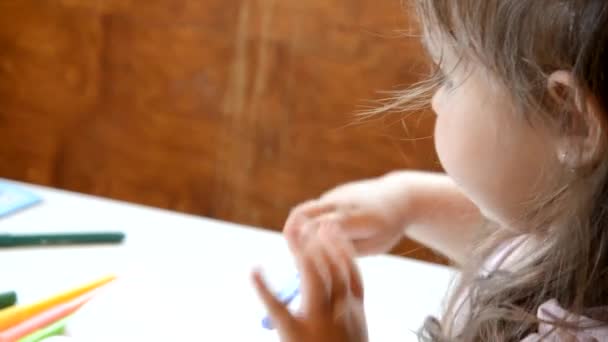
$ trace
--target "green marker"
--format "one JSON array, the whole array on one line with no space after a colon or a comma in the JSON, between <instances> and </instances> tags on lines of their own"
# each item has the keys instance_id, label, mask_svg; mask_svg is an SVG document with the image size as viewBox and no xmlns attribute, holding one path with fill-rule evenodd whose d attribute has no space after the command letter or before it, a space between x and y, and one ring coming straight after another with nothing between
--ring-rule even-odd
<instances>
[{"instance_id":1,"label":"green marker","mask_svg":"<svg viewBox=\"0 0 608 342\"><path fill-rule=\"evenodd\" d=\"M18 342L37 342L52 336L55 336L64 334L66 326L68 319L72 316L68 316L47 326L36 331L18 340Z\"/></svg>"},{"instance_id":2,"label":"green marker","mask_svg":"<svg viewBox=\"0 0 608 342\"><path fill-rule=\"evenodd\" d=\"M38 234L34 233L28 234L0 234L0 247L18 247L33 246L56 245L70 245L93 244L97 244L118 243L122 242L125 236L123 232L75 232L73 233L44 233Z\"/></svg>"},{"instance_id":3,"label":"green marker","mask_svg":"<svg viewBox=\"0 0 608 342\"><path fill-rule=\"evenodd\" d=\"M0 293L0 310L14 305L17 301L17 294L13 291L9 291L11 292Z\"/></svg>"}]
</instances>

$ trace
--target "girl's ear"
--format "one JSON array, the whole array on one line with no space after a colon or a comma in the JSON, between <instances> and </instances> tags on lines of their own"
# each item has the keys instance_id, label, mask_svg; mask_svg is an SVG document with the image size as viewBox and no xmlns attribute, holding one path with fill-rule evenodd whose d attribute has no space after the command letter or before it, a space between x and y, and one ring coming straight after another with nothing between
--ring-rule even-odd
<instances>
[{"instance_id":1,"label":"girl's ear","mask_svg":"<svg viewBox=\"0 0 608 342\"><path fill-rule=\"evenodd\" d=\"M597 165L602 153L605 149L606 140L603 136L606 128L604 112L594 94L585 94L585 90L580 88L571 72L561 70L552 73L548 79L547 88L555 107L558 111L557 115L565 116L563 120L557 142L556 151L558 160L569 170L575 170L592 168Z\"/></svg>"}]
</instances>

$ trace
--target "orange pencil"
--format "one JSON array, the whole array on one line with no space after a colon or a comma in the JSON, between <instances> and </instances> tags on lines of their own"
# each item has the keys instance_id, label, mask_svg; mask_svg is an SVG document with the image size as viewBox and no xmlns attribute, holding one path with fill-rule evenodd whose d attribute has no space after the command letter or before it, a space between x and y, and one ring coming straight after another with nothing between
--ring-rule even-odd
<instances>
[{"instance_id":1,"label":"orange pencil","mask_svg":"<svg viewBox=\"0 0 608 342\"><path fill-rule=\"evenodd\" d=\"M17 341L21 338L37 330L45 327L71 314L77 310L93 297L93 292L89 292L81 296L51 308L27 319L3 331L0 331L0 342L12 342Z\"/></svg>"},{"instance_id":2,"label":"orange pencil","mask_svg":"<svg viewBox=\"0 0 608 342\"><path fill-rule=\"evenodd\" d=\"M48 309L71 300L110 282L116 278L116 277L112 275L100 279L85 285L65 292L32 304L16 306L0 311L0 331L3 331L35 315Z\"/></svg>"}]
</instances>

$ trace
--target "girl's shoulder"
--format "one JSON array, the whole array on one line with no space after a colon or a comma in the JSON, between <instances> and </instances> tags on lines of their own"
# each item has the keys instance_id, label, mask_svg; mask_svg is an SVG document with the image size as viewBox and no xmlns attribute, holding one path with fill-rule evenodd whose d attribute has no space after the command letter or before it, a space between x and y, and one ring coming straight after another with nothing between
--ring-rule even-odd
<instances>
[{"instance_id":1,"label":"girl's shoulder","mask_svg":"<svg viewBox=\"0 0 608 342\"><path fill-rule=\"evenodd\" d=\"M536 315L541 322L538 327L538 332L527 337L521 342L550 341L571 341L575 342L592 341L608 341L608 325L604 322L608 322L608 307L591 308L585 311L586 316L572 313L562 307L556 299L551 299L539 306ZM511 271L530 248L534 248L534 241L528 235L522 235L499 244L492 254L486 260L480 272L482 276L487 276L496 271L502 270ZM562 322L571 323L573 327L580 327L575 329L557 329L552 322Z\"/></svg>"},{"instance_id":2,"label":"girl's shoulder","mask_svg":"<svg viewBox=\"0 0 608 342\"><path fill-rule=\"evenodd\" d=\"M608 341L608 325L602 321L595 320L588 317L574 314L561 307L557 301L553 299L546 302L539 307L537 311L537 317L541 322L538 328L538 332L527 337L521 342L550 341L571 341L575 342L592 341ZM594 312L594 317L604 317L608 316L608 306L601 308L593 308L587 311ZM558 328L551 322L563 322L570 323L577 328L570 329Z\"/></svg>"}]
</instances>

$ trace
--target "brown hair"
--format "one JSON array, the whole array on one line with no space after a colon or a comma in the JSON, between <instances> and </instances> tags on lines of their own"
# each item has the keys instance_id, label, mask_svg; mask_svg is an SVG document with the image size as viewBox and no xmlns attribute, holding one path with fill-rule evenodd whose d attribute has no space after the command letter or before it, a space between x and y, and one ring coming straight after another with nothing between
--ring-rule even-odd
<instances>
[{"instance_id":1,"label":"brown hair","mask_svg":"<svg viewBox=\"0 0 608 342\"><path fill-rule=\"evenodd\" d=\"M464 267L459 289L450 299L444 320L428 319L420 333L421 341L519 341L537 329L536 311L541 304L554 298L566 309L575 314L588 315L587 308L608 305L608 161L603 160L589 172L580 173L556 187L555 192L539 200L531 208L527 223L531 227L526 237L535 242L533 251L518 260L516 270L495 271L485 278L478 273L481 267L500 245L515 238L515 234L496 229L480 239L474 259ZM483 67L511 97L515 107L531 125L545 123L561 129L570 120L568 112L558 111L549 99L547 78L553 71L566 70L573 74L580 92L577 97L595 96L603 109L608 109L608 0L412 0L422 24L424 39L455 54L462 63ZM418 109L421 98L429 98L441 80L435 75L428 80L398 94L384 110ZM583 329L560 319L549 322L556 328ZM540 113L536 118L529 115Z\"/></svg>"}]
</instances>

